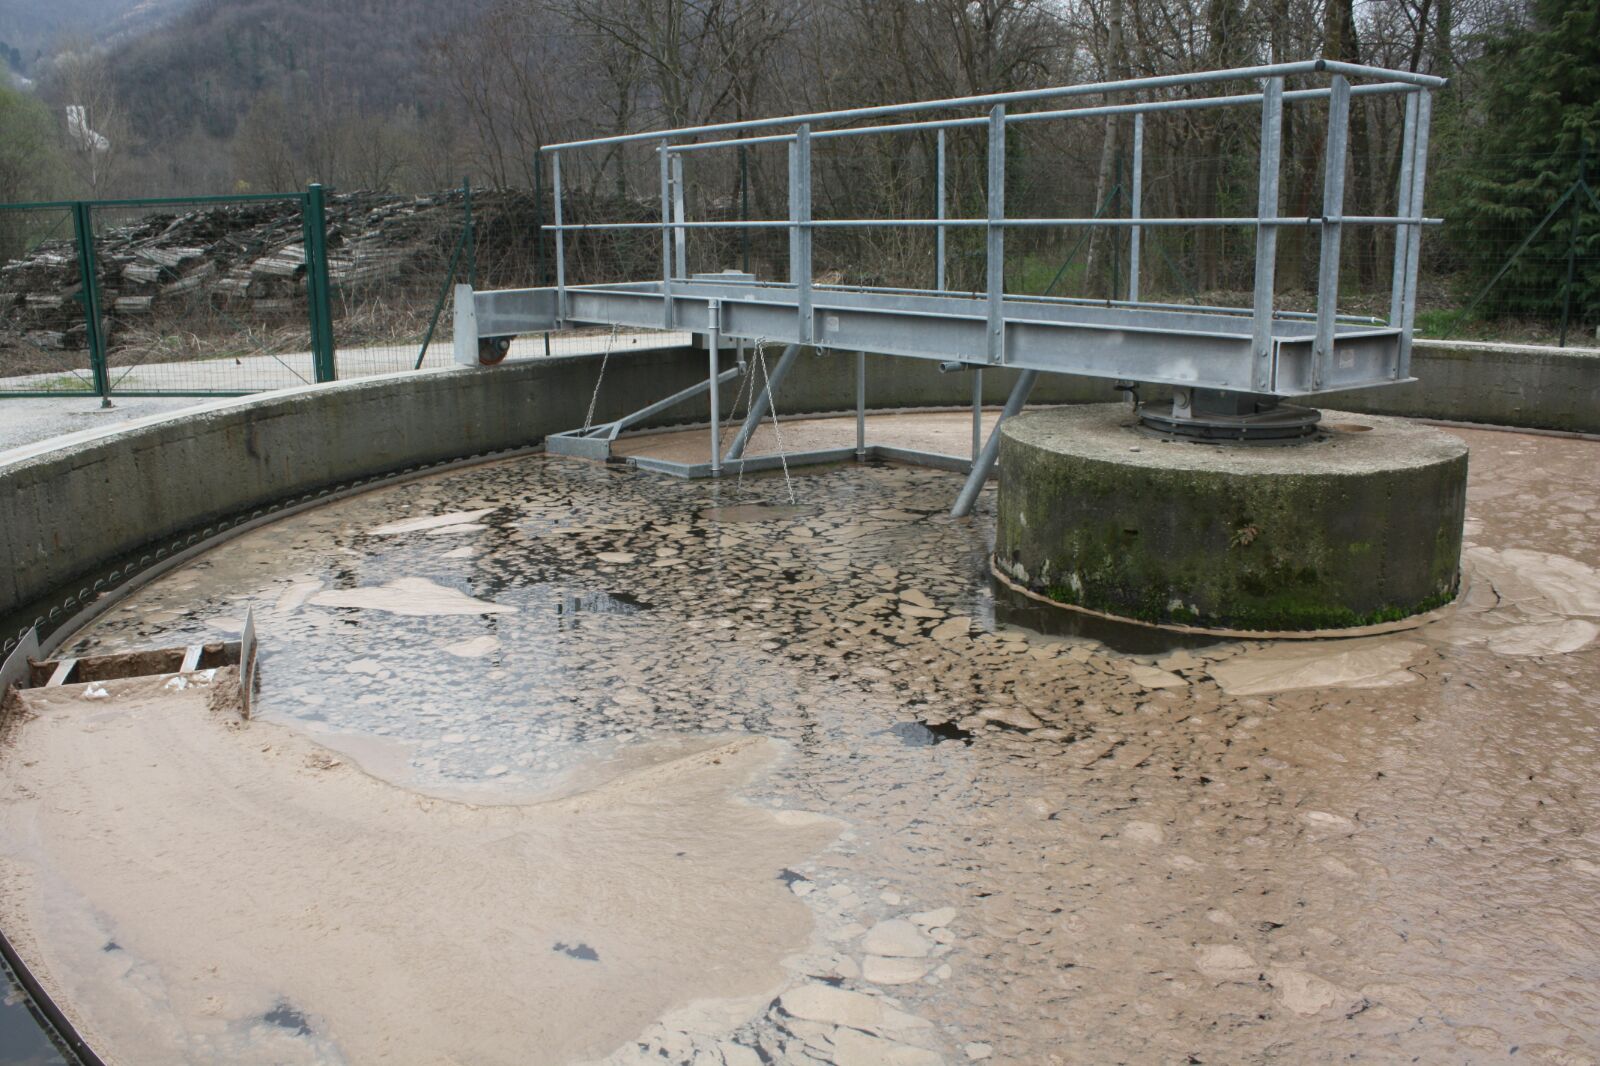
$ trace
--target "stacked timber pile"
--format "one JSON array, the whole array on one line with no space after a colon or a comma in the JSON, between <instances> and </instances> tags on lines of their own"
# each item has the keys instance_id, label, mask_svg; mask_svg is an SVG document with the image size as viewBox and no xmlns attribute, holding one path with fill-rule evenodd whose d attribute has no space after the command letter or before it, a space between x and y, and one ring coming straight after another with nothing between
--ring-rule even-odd
<instances>
[{"instance_id":1,"label":"stacked timber pile","mask_svg":"<svg viewBox=\"0 0 1600 1066\"><path fill-rule=\"evenodd\" d=\"M187 212L148 214L126 224L98 229L95 246L102 305L110 329L152 318L181 319L208 308L255 321L305 313L303 230L299 206L291 202L205 206ZM459 192L413 198L368 194L334 195L327 202L328 262L331 283L340 287L404 282L409 274L433 276L459 235L463 218ZM69 238L44 241L23 258L0 265L0 348L22 341L35 349L77 349L85 346L86 332L80 299L82 284L75 242Z\"/></svg>"}]
</instances>

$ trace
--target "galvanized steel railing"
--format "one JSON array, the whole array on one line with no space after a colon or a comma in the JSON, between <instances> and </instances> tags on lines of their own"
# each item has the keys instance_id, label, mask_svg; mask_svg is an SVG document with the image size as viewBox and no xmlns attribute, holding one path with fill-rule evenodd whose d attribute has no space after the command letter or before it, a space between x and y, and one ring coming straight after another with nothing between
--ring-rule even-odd
<instances>
[{"instance_id":1,"label":"galvanized steel railing","mask_svg":"<svg viewBox=\"0 0 1600 1066\"><path fill-rule=\"evenodd\" d=\"M1274 318L1314 318L1313 364L1320 368L1331 358L1337 320L1337 288L1343 227L1350 225L1390 226L1395 232L1389 325L1401 334L1397 378L1408 378L1421 227L1443 221L1423 216L1423 200L1432 94L1445 80L1424 74L1319 60L784 116L589 139L545 146L552 159L554 224L556 284L559 317L567 318L566 234L591 230L660 230L663 328L673 328L673 282L687 278L685 236L692 229L788 229L791 287L796 291L801 343L812 343L812 234L819 229L886 227L937 229L937 291L945 290L945 238L950 229L983 229L986 235L987 361L1000 363L1004 349L1005 234L1008 229L1039 227L1120 227L1130 229L1128 301L1092 301L1098 305L1153 309L1164 306L1139 301L1140 238L1145 227L1253 226L1256 231L1253 307L1209 309L1251 315L1256 389L1268 388ZM1141 211L1144 117L1148 113L1259 105L1261 112L1257 214L1250 216L1191 218L1143 217ZM1011 123L1133 115L1131 218L1013 218L1005 209L1006 126ZM937 214L935 218L813 219L811 144L815 140L927 130L936 131ZM789 216L783 219L692 221L684 216L682 153L769 143L789 145ZM561 172L562 154L605 145L654 142L658 150L661 221L568 224L564 221ZM1351 97L1407 94L1395 215L1343 214ZM1313 218L1280 215L1279 177L1283 147L1283 106L1286 101L1328 100L1322 212ZM945 217L945 131L978 126L988 128L986 218ZM1274 307L1277 234L1284 227L1317 228L1322 236L1314 313L1284 312ZM1087 95L1113 97L1181 86L1263 80L1263 92L1028 112L1008 111L1013 105ZM988 108L988 115L818 129L868 119L978 107ZM1328 74L1329 87L1285 91L1287 76ZM705 136L775 129L786 132L702 140Z\"/></svg>"}]
</instances>

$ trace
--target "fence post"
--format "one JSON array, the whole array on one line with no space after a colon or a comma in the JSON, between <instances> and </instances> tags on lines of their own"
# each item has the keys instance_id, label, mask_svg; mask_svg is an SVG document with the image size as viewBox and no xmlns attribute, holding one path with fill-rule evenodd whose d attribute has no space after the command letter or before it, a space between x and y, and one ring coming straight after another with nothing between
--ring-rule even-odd
<instances>
[{"instance_id":1,"label":"fence post","mask_svg":"<svg viewBox=\"0 0 1600 1066\"><path fill-rule=\"evenodd\" d=\"M79 200L73 204L72 210L80 273L80 289L79 300L83 306L86 325L86 337L95 391L101 397L101 407L111 407L109 374L107 364L100 287L95 257L91 205Z\"/></svg>"},{"instance_id":2,"label":"fence post","mask_svg":"<svg viewBox=\"0 0 1600 1066\"><path fill-rule=\"evenodd\" d=\"M307 288L312 336L312 354L315 379L318 383L333 381L337 376L332 327L330 291L326 244L326 223L324 189L320 183L310 183L303 204Z\"/></svg>"},{"instance_id":3,"label":"fence post","mask_svg":"<svg viewBox=\"0 0 1600 1066\"><path fill-rule=\"evenodd\" d=\"M1558 346L1565 348L1568 334L1573 289L1575 281L1575 262L1582 217L1582 198L1574 194L1572 198L1572 214L1569 233L1561 325ZM1587 141L1580 135L1576 182L1574 187L1575 191L1586 189Z\"/></svg>"},{"instance_id":4,"label":"fence post","mask_svg":"<svg viewBox=\"0 0 1600 1066\"><path fill-rule=\"evenodd\" d=\"M471 185L469 177L464 177L463 181L465 249L467 257L468 275L469 283L475 291L478 287L475 250L476 239Z\"/></svg>"}]
</instances>

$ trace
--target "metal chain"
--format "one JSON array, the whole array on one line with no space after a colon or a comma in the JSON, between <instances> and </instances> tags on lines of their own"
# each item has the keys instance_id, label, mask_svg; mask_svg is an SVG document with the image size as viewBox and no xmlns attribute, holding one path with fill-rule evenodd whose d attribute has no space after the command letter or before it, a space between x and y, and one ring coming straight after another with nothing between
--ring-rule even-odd
<instances>
[{"instance_id":1,"label":"metal chain","mask_svg":"<svg viewBox=\"0 0 1600 1066\"><path fill-rule=\"evenodd\" d=\"M598 396L612 349L618 333L619 325L614 323L609 334L604 351L601 365L583 426L582 432L586 433L591 429Z\"/></svg>"},{"instance_id":2,"label":"metal chain","mask_svg":"<svg viewBox=\"0 0 1600 1066\"><path fill-rule=\"evenodd\" d=\"M788 497L791 505L797 503L786 460L786 453L782 442L778 416L771 387L770 378L764 356L764 343L759 343L757 349L757 358L759 362L774 429L775 442L778 450Z\"/></svg>"}]
</instances>

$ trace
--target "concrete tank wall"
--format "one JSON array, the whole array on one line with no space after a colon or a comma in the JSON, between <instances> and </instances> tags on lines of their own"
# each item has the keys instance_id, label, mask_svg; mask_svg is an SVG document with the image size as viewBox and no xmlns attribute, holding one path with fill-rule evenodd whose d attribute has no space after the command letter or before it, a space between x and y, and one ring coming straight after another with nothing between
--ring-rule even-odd
<instances>
[{"instance_id":1,"label":"concrete tank wall","mask_svg":"<svg viewBox=\"0 0 1600 1066\"><path fill-rule=\"evenodd\" d=\"M40 601L79 589L118 559L197 528L305 492L423 464L538 444L546 434L580 425L594 391L600 361L591 356L518 362L487 370L451 369L391 375L228 400L0 454L0 646L41 612ZM595 420L602 422L704 379L707 355L689 348L626 353L611 359L596 404ZM874 406L936 406L968 402L971 385L966 374L942 374L928 361L870 359L867 395ZM844 409L854 405L854 355L806 353L778 397L779 416ZM1110 389L1099 383L1060 379L1035 392L1037 401L1058 403L1106 398ZM703 396L664 413L655 425L706 420ZM986 396L1000 403L1015 375L995 371L986 375ZM724 409L735 403L731 385L724 389Z\"/></svg>"},{"instance_id":2,"label":"concrete tank wall","mask_svg":"<svg viewBox=\"0 0 1600 1066\"><path fill-rule=\"evenodd\" d=\"M455 369L399 374L231 400L0 454L0 645L35 615L41 601L83 588L128 554L294 495L423 464L536 444L547 434L580 424L595 386L600 361L592 356L518 362L487 370ZM1425 383L1338 395L1327 404L1345 409L1600 433L1600 351L1417 342L1413 368ZM704 378L705 353L674 348L612 357L595 415L601 421ZM871 407L944 406L969 402L971 383L966 373L941 374L931 361L873 358L868 360L868 397ZM842 410L854 404L854 354L806 354L777 398L780 416ZM1045 376L1033 394L1035 404L1102 402L1115 397L1108 381ZM985 401L1001 403L1015 378L1011 371L985 373ZM657 425L704 419L704 400L698 398L662 415Z\"/></svg>"}]
</instances>

